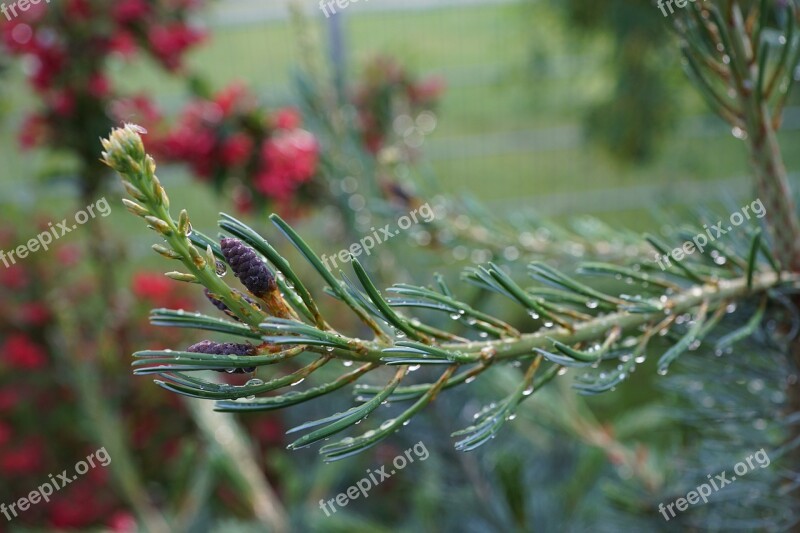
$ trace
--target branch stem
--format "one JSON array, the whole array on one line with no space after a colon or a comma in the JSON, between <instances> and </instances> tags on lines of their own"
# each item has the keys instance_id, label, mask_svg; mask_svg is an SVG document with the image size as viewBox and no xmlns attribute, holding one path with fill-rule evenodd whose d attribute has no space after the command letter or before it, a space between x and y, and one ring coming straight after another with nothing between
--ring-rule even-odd
<instances>
[{"instance_id":1,"label":"branch stem","mask_svg":"<svg viewBox=\"0 0 800 533\"><path fill-rule=\"evenodd\" d=\"M663 319L665 313L642 313L616 312L576 325L574 331L563 328L546 329L523 335L516 339L509 338L489 341L461 343L447 343L440 346L443 350L462 353L463 357L459 360L463 365L464 359L471 359L476 363L482 361L486 352L493 352L493 360L510 360L533 355L536 349L546 349L552 346L552 339L568 345L597 340L603 341L614 327L619 327L625 332ZM716 284L699 285L687 290L668 301L666 305L671 315L678 315L692 310L707 300L709 310L715 310L729 301L768 290L786 282L800 283L800 275L785 273L780 278L775 272L761 272L753 276L752 287L748 288L746 276L730 280L721 280ZM353 350L337 348L332 352L333 356L351 360L379 362L385 355L382 351L387 345L371 341L352 339Z\"/></svg>"}]
</instances>

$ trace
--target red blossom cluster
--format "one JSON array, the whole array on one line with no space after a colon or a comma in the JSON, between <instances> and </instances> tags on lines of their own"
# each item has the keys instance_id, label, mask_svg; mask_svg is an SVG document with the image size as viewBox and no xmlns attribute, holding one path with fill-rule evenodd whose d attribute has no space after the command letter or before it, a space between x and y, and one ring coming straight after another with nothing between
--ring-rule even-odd
<instances>
[{"instance_id":1,"label":"red blossom cluster","mask_svg":"<svg viewBox=\"0 0 800 533\"><path fill-rule=\"evenodd\" d=\"M92 445L83 438L82 414L77 410L74 394L53 369L58 365L51 343L53 313L47 298L47 284L60 273L41 257L32 257L24 264L0 265L0 454L0 500L9 504L48 480L48 474L58 474L92 452ZM53 528L82 528L104 524L112 531L131 531L120 526L133 520L119 500L108 491L108 472L101 468L91 470L51 496L50 501L32 507L14 519L19 525L47 525ZM78 251L66 244L50 250L62 265L74 264ZM4 231L0 236L0 248L8 249L19 243L12 231ZM48 446L46 435L59 435L59 447Z\"/></svg>"},{"instance_id":2,"label":"red blossom cluster","mask_svg":"<svg viewBox=\"0 0 800 533\"><path fill-rule=\"evenodd\" d=\"M60 244L46 253L32 256L23 263L0 265L0 479L0 500L7 503L15 501L48 480L48 474L57 474L73 465L93 451L94 444L86 441L86 425L74 392L63 378L63 353L57 356L53 326L54 313L48 296L55 279L64 282L62 268L75 265L81 252L69 244ZM110 481L108 469L95 468L52 495L49 502L41 502L13 519L19 525L65 529L103 526L110 531L132 531L133 518L118 496L108 489ZM126 391L117 401L125 404L127 422L132 424L128 416L137 413L155 420L157 411L175 409L168 394L156 401L142 402L142 392ZM167 424L171 435L167 438L151 432L137 451L146 452L148 446L174 447L174 442L187 438L188 429L177 424ZM13 230L3 229L0 233L0 249L13 248L21 242ZM73 284L78 289L62 293L76 305L84 293L87 284L79 281ZM173 283L169 290L158 293L159 303L179 303ZM48 446L47 435L59 435L59 446ZM143 455L157 458L161 449ZM88 342L83 351L89 353L93 348ZM172 294L173 298L165 300L162 294Z\"/></svg>"},{"instance_id":3,"label":"red blossom cluster","mask_svg":"<svg viewBox=\"0 0 800 533\"><path fill-rule=\"evenodd\" d=\"M163 139L162 153L168 160L186 162L201 179L213 180L216 186L233 185L234 197L238 208L245 211L267 203L276 203L279 210L286 207L301 192L306 192L317 171L319 148L316 138L301 127L301 119L296 110L287 108L270 115L259 104L256 97L240 84L234 84L209 98L195 100L185 108L174 127L169 130Z\"/></svg>"},{"instance_id":4,"label":"red blossom cluster","mask_svg":"<svg viewBox=\"0 0 800 533\"><path fill-rule=\"evenodd\" d=\"M111 124L107 115L109 105L117 96L117 92L107 74L107 62L114 57L126 59L138 52L148 55L169 71L180 70L183 54L205 38L203 32L189 25L188 18L201 4L199 0L64 0L57 2L30 4L28 9L9 21L6 17L0 17L0 53L27 58L28 83L42 101L42 110L28 116L20 133L21 144L27 147L49 144L55 147L76 149L73 134L80 132L82 138L95 138L107 132ZM93 129L86 132L87 124Z\"/></svg>"},{"instance_id":5,"label":"red blossom cluster","mask_svg":"<svg viewBox=\"0 0 800 533\"><path fill-rule=\"evenodd\" d=\"M356 86L353 97L353 102L358 112L359 126L365 147L372 153L377 153L385 144L391 133L394 119L401 114L413 116L436 107L445 87L444 80L436 76L419 80L392 58L387 56L378 56L367 64L363 74L363 78Z\"/></svg>"},{"instance_id":6,"label":"red blossom cluster","mask_svg":"<svg viewBox=\"0 0 800 533\"><path fill-rule=\"evenodd\" d=\"M244 85L235 83L212 95L197 98L185 107L173 125L167 125L162 113L143 95L119 101L115 106L114 113L144 126L150 132L145 138L148 149L159 156L160 160L187 164L199 179L213 183L218 190L231 190L237 207L244 212L268 204L271 208L285 213L301 200L314 199L314 178L317 174L320 150L316 137L303 129L301 115L294 108L284 108L270 114Z\"/></svg>"}]
</instances>

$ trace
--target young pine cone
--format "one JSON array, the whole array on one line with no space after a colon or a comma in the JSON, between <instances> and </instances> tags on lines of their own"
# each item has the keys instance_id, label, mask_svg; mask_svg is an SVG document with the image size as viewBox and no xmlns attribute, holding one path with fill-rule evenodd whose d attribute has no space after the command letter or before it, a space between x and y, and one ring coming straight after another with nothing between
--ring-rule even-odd
<instances>
[{"instance_id":1,"label":"young pine cone","mask_svg":"<svg viewBox=\"0 0 800 533\"><path fill-rule=\"evenodd\" d=\"M228 343L219 343L207 340L204 340L189 347L185 350L188 352L219 355L256 356L256 347L250 344ZM222 372L224 371L231 374L238 373L251 373L255 371L255 367L249 367L247 368L240 368L220 369L216 371Z\"/></svg>"},{"instance_id":2,"label":"young pine cone","mask_svg":"<svg viewBox=\"0 0 800 533\"><path fill-rule=\"evenodd\" d=\"M267 266L258 256L254 250L236 238L224 238L220 241L222 252L233 273L252 294L260 298L267 296L271 292L277 289L277 285L274 276Z\"/></svg>"},{"instance_id":3,"label":"young pine cone","mask_svg":"<svg viewBox=\"0 0 800 533\"><path fill-rule=\"evenodd\" d=\"M232 312L229 309L225 304L214 296L212 294L208 289L204 289L204 293L208 300L218 309L223 312L230 317L239 322L239 318ZM243 299L255 307L260 308L260 306L249 297L233 289L233 292L240 294Z\"/></svg>"}]
</instances>

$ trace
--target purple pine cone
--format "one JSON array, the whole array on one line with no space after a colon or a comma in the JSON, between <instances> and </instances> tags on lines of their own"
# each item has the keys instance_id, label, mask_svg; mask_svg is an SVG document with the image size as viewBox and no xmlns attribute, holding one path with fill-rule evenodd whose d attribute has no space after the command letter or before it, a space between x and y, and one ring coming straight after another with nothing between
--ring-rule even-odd
<instances>
[{"instance_id":1,"label":"purple pine cone","mask_svg":"<svg viewBox=\"0 0 800 533\"><path fill-rule=\"evenodd\" d=\"M204 289L204 293L208 300L217 308L235 320L239 321L239 318L232 312L228 308L224 303L212 295L208 289ZM256 307L260 309L260 306L247 296L234 289L233 288L233 292L239 293L244 300Z\"/></svg>"},{"instance_id":2,"label":"purple pine cone","mask_svg":"<svg viewBox=\"0 0 800 533\"><path fill-rule=\"evenodd\" d=\"M236 238L224 238L220 241L223 255L230 266L234 274L251 293L258 297L266 296L270 292L276 290L277 286L274 276L267 266L258 256L254 250Z\"/></svg>"},{"instance_id":3,"label":"purple pine cone","mask_svg":"<svg viewBox=\"0 0 800 533\"><path fill-rule=\"evenodd\" d=\"M207 288L203 290L207 299L217 308L222 312L229 313L229 310L225 304L213 296L212 296L210 292Z\"/></svg>"},{"instance_id":4,"label":"purple pine cone","mask_svg":"<svg viewBox=\"0 0 800 533\"><path fill-rule=\"evenodd\" d=\"M185 350L188 352L218 355L226 355L249 356L256 355L256 347L250 344L244 343L219 343L207 340L204 340L189 347ZM246 368L233 368L221 370L216 370L220 372L224 371L228 373L251 373L255 371L255 367L250 367Z\"/></svg>"}]
</instances>

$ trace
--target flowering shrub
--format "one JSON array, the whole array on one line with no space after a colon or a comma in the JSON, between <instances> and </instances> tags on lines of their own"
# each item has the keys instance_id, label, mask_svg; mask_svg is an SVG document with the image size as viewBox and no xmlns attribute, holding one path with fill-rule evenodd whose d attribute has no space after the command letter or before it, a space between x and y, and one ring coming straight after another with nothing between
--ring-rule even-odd
<instances>
[{"instance_id":1,"label":"flowering shrub","mask_svg":"<svg viewBox=\"0 0 800 533\"><path fill-rule=\"evenodd\" d=\"M59 272L38 254L8 267L0 265L0 474L4 482L0 485L0 501L13 502L48 479L48 474L57 474L91 452L91 446L82 435L85 430L74 394L58 372L47 370L60 367L51 342L53 312L47 298L48 289ZM83 527L95 524L108 524L107 517L125 513L118 501L102 488L107 485L107 472L95 468L52 496L50 503L31 507L14 520L23 524L46 524L59 528ZM66 265L75 260L76 250L68 245L60 245L53 253ZM7 249L19 244L12 231L5 231L0 237L0 248ZM59 435L59 446L48 445L46 435Z\"/></svg>"},{"instance_id":2,"label":"flowering shrub","mask_svg":"<svg viewBox=\"0 0 800 533\"><path fill-rule=\"evenodd\" d=\"M400 65L395 59L385 56L378 56L369 62L364 70L363 79L356 86L353 97L353 101L358 113L358 123L365 146L371 153L377 153L387 142L393 131L410 141L405 143L407 147L414 147L414 141L407 138L431 132L436 119L432 113L436 108L445 86L441 78L435 77L419 80Z\"/></svg>"},{"instance_id":3,"label":"flowering shrub","mask_svg":"<svg viewBox=\"0 0 800 533\"><path fill-rule=\"evenodd\" d=\"M237 207L244 211L269 204L275 210L286 212L316 198L320 193L314 182L319 159L319 147L316 138L301 127L301 117L296 110L287 107L271 114L257 102L257 98L241 84L234 84L207 98L200 97L187 105L174 126L167 128L156 128L157 134L149 142L154 151L167 160L186 163L200 179L211 181L221 191L225 185L230 187ZM140 103L141 114L152 119L158 116L146 104Z\"/></svg>"},{"instance_id":4,"label":"flowering shrub","mask_svg":"<svg viewBox=\"0 0 800 533\"><path fill-rule=\"evenodd\" d=\"M201 4L201 0L123 0L112 2L104 0L65 0L58 2L31 4L29 9L10 21L0 16L0 54L24 58L28 61L27 77L29 85L41 101L40 109L26 117L19 138L24 147L42 146L69 151L87 161L93 161L97 140L112 124L109 114L111 104L120 94L106 73L110 58L128 59L139 51L152 58L168 71L180 71L184 53L203 39L204 33L188 24L187 19ZM91 176L87 185L88 190L97 190L99 176Z\"/></svg>"}]
</instances>

